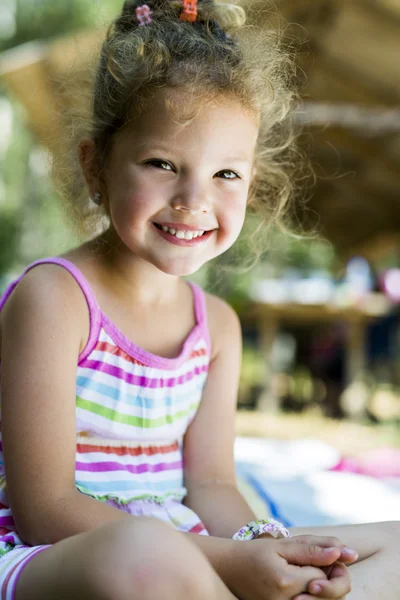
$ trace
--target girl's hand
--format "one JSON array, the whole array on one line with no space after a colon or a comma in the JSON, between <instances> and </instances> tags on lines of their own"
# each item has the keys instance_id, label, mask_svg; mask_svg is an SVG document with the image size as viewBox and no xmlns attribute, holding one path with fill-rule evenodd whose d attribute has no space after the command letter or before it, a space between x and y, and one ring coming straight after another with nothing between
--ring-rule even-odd
<instances>
[{"instance_id":1,"label":"girl's hand","mask_svg":"<svg viewBox=\"0 0 400 600\"><path fill-rule=\"evenodd\" d=\"M257 539L250 542L236 542L229 564L229 571L226 583L233 593L241 600L297 600L310 600L310 583L314 585L323 583L325 591L313 597L338 600L350 591L350 578L344 565L340 565L339 569L334 568L329 575L329 580L324 568L333 566L339 559L349 561L349 557L344 549L344 545L337 541L339 547L325 547L328 539L314 536L301 536L277 540L268 536L268 539ZM355 560L357 555L353 556L351 561Z\"/></svg>"},{"instance_id":2,"label":"girl's hand","mask_svg":"<svg viewBox=\"0 0 400 600\"><path fill-rule=\"evenodd\" d=\"M313 536L304 535L302 536L295 536L295 540L308 544L316 544L325 548L332 547L339 549L341 553L337 562L330 566L324 567L322 569L326 575L327 579L319 580L314 580L309 584L307 589L308 593L297 596L294 600L309 600L313 598L317 599L332 600L343 600L351 588L351 582L350 573L344 563L350 564L356 561L358 556L356 552L348 548L337 538L333 537Z\"/></svg>"},{"instance_id":3,"label":"girl's hand","mask_svg":"<svg viewBox=\"0 0 400 600\"><path fill-rule=\"evenodd\" d=\"M308 594L301 594L295 597L294 600L301 600L320 599L329 600L333 599L340 600L344 600L351 587L350 575L347 568L344 564L338 562L328 569L323 569L328 572L328 580L314 580L308 584ZM337 593L340 593L341 588L344 594L338 599Z\"/></svg>"},{"instance_id":4,"label":"girl's hand","mask_svg":"<svg viewBox=\"0 0 400 600\"><path fill-rule=\"evenodd\" d=\"M311 546L315 545L324 548L331 548L341 552L336 562L329 566L321 567L327 578L310 582L307 589L308 594L301 594L293 599L295 600L309 600L313 598L317 598L327 600L343 600L351 589L351 581L350 574L344 563L350 564L356 561L358 557L357 552L348 548L336 537L306 535L291 537L301 543Z\"/></svg>"},{"instance_id":5,"label":"girl's hand","mask_svg":"<svg viewBox=\"0 0 400 600\"><path fill-rule=\"evenodd\" d=\"M357 560L358 556L356 551L346 547L337 537L327 536L303 535L298 535L287 539L295 540L299 543L305 544L309 546L317 546L323 548L334 548L340 550L340 554L337 561L346 564L352 564ZM262 534L259 539L264 537L271 539L271 537L267 534ZM327 575L332 565L326 565L327 569L326 568Z\"/></svg>"},{"instance_id":6,"label":"girl's hand","mask_svg":"<svg viewBox=\"0 0 400 600\"><path fill-rule=\"evenodd\" d=\"M228 571L227 576L224 580L234 595L241 600L291 600L297 596L308 591L308 586L311 581L327 580L326 574L319 566L333 565L341 553L338 549L328 550L319 547L297 542L294 537L281 540L270 539L258 539L247 542L235 542L227 567Z\"/></svg>"}]
</instances>

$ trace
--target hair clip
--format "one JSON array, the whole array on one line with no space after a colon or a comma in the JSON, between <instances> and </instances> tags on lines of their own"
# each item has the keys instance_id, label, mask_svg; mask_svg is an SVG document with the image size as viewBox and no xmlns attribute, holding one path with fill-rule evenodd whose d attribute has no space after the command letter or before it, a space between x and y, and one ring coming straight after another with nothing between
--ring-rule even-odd
<instances>
[{"instance_id":1,"label":"hair clip","mask_svg":"<svg viewBox=\"0 0 400 600\"><path fill-rule=\"evenodd\" d=\"M197 17L198 12L197 11L197 0L183 0L183 11L181 14L180 19L187 22L195 22Z\"/></svg>"},{"instance_id":2,"label":"hair clip","mask_svg":"<svg viewBox=\"0 0 400 600\"><path fill-rule=\"evenodd\" d=\"M143 26L151 23L152 19L150 15L152 14L152 12L147 4L145 4L136 8L136 15L139 22L139 26Z\"/></svg>"}]
</instances>

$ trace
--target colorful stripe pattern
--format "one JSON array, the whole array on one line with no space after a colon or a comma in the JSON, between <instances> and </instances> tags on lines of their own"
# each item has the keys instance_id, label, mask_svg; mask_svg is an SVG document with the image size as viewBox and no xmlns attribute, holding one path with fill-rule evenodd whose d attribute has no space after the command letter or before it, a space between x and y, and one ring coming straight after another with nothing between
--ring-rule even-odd
<instances>
[{"instance_id":1,"label":"colorful stripe pattern","mask_svg":"<svg viewBox=\"0 0 400 600\"><path fill-rule=\"evenodd\" d=\"M204 294L194 283L190 284L193 291L196 325L186 340L178 358L165 358L154 355L133 344L101 311L87 282L75 266L65 259L52 258L34 263L27 270L44 262L57 264L67 269L79 284L86 297L90 312L90 338L78 361L76 384L76 429L77 435L75 480L78 491L131 513L152 515L170 524L177 529L207 535L207 531L197 515L181 503L187 492L184 486L182 446L184 434L197 412L207 375L210 356L210 344L206 318ZM0 433L0 580L1 600L12 598L15 577L35 548L27 546L17 534L8 501ZM0 305L0 310L20 279L23 275L6 290Z\"/></svg>"},{"instance_id":2,"label":"colorful stripe pattern","mask_svg":"<svg viewBox=\"0 0 400 600\"><path fill-rule=\"evenodd\" d=\"M203 339L199 339L187 360L173 372L135 362L115 345L109 333L101 328L98 342L91 353L78 367L76 407L77 431L86 435L77 437L76 484L79 490L102 500L114 498L125 504L136 498L153 498L160 501L168 497L183 498L186 492L183 486L182 451L183 435L196 413L207 374L208 364L208 352Z\"/></svg>"}]
</instances>

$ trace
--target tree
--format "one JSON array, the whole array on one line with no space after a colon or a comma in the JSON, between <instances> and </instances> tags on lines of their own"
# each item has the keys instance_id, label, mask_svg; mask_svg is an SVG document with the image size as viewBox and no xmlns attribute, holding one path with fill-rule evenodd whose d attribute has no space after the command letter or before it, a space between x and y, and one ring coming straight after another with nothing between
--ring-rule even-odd
<instances>
[{"instance_id":1,"label":"tree","mask_svg":"<svg viewBox=\"0 0 400 600\"><path fill-rule=\"evenodd\" d=\"M52 187L47 168L48 158L46 151L35 138L29 127L24 110L17 100L9 95L0 80L0 118L9 134L0 147L0 276L14 268L18 269L23 265L41 256L62 251L73 239L72 234L68 235L61 222L62 217L57 208L59 200ZM84 28L100 25L116 16L123 3L113 0L103 0L95 2L87 0L0 0L0 10L2 25L0 29L0 52L36 40L45 41Z\"/></svg>"}]
</instances>

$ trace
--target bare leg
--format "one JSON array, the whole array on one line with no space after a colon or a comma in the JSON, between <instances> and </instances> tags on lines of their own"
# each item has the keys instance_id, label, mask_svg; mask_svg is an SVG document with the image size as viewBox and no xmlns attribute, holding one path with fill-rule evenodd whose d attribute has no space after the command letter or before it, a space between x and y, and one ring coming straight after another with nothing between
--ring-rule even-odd
<instances>
[{"instance_id":1,"label":"bare leg","mask_svg":"<svg viewBox=\"0 0 400 600\"><path fill-rule=\"evenodd\" d=\"M186 537L178 534L171 526L151 518L143 517L109 523L95 530L67 538L35 556L24 569L17 584L15 600L87 600L182 600L205 600L231 600L235 598L218 576L202 552Z\"/></svg>"},{"instance_id":2,"label":"bare leg","mask_svg":"<svg viewBox=\"0 0 400 600\"><path fill-rule=\"evenodd\" d=\"M385 522L383 523L365 524L361 525L306 528L295 528L290 530L293 535L307 535L307 534L338 537L348 547L357 551L359 555L357 562L350 566L350 570L352 581L352 592L346 597L350 600L392 600L400 597L400 522Z\"/></svg>"}]
</instances>

